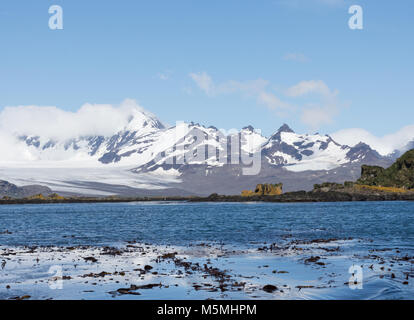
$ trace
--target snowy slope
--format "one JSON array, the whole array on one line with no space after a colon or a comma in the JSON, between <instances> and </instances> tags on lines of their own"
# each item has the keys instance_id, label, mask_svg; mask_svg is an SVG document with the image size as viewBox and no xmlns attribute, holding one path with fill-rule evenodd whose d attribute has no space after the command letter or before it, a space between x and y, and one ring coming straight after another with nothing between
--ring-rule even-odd
<instances>
[{"instance_id":1,"label":"snowy slope","mask_svg":"<svg viewBox=\"0 0 414 320\"><path fill-rule=\"evenodd\" d=\"M275 135L270 138L267 144L263 148L264 154L269 163L273 165L284 165L287 170L294 171L319 170L329 170L348 162L347 155L351 147L340 145L327 135L323 136L318 134L312 135L307 134L303 135L294 133L289 127L285 125L280 128Z\"/></svg>"}]
</instances>

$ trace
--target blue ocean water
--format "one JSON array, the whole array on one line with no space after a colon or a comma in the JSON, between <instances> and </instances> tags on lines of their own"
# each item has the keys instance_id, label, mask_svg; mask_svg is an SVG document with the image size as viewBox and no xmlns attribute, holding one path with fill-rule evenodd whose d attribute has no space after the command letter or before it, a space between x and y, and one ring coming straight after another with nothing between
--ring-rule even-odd
<instances>
[{"instance_id":1,"label":"blue ocean water","mask_svg":"<svg viewBox=\"0 0 414 320\"><path fill-rule=\"evenodd\" d=\"M141 202L133 203L15 205L0 205L0 248L4 254L0 271L0 300L29 294L33 299L114 299L118 298L163 299L213 298L257 299L414 299L414 202L353 202L331 203L223 203ZM173 247L187 257L188 261L197 262L201 265L211 262L213 266L228 272L235 281L248 282L246 289L241 291L215 292L193 289L192 283L214 283L214 279L205 279L205 273L186 274L183 280L177 266L168 262L159 262L155 259L164 246L168 244L166 253ZM92 265L83 259L101 246L125 246L127 241L136 241L140 249L142 243L147 243L146 252L133 251L120 256L96 255L98 263ZM164 288L145 291L141 296L114 297L108 293L121 287L120 280L125 288L134 283L161 282L169 285ZM64 290L51 290L48 285L50 278L47 269L57 265L73 279L64 282ZM129 281L122 277L112 280L107 277L98 280L96 286L85 280L82 275L100 271L113 272L119 268L127 272ZM137 257L144 263L153 265L158 273L156 281L153 274L144 279L134 277ZM356 290L349 288L350 267L361 266L361 289ZM260 290L263 286L270 283L284 289L273 294ZM93 247L64 250L55 247L89 245ZM279 251L266 251L270 243L276 243ZM306 262L314 256L319 256L319 264ZM32 252L19 246L41 246ZM189 246L207 241L211 246ZM317 239L331 239L326 241L303 242ZM297 289L305 285L310 289ZM281 270L285 273L274 273Z\"/></svg>"},{"instance_id":2,"label":"blue ocean water","mask_svg":"<svg viewBox=\"0 0 414 320\"><path fill-rule=\"evenodd\" d=\"M25 205L0 205L0 233L8 230L12 234L0 234L0 245L12 246L21 245L65 246L70 245L113 245L127 241L147 242L157 244L185 245L190 243L206 241L222 242L226 244L245 245L252 243L276 242L287 235L298 239L353 238L369 240L375 245L396 246L410 248L414 247L414 202L353 202L331 203L183 203L173 202L167 203L135 203L65 204Z\"/></svg>"}]
</instances>

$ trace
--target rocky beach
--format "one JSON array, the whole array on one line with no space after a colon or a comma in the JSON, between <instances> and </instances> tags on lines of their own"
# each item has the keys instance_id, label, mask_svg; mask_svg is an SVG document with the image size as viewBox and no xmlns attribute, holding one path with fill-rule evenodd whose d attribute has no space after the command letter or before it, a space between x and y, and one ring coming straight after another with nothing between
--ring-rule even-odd
<instances>
[{"instance_id":1,"label":"rocky beach","mask_svg":"<svg viewBox=\"0 0 414 320\"><path fill-rule=\"evenodd\" d=\"M287 233L284 241L276 243L251 244L244 249L217 243L199 243L184 247L162 246L131 242L119 247L76 246L72 247L0 247L0 259L2 263L0 282L0 299L147 299L327 299L336 298L359 299L392 298L414 299L414 259L413 250L391 247L376 247L357 239L316 239L309 241L293 240ZM363 281L353 278L352 272L363 272ZM351 249L362 245L367 246L367 250L350 252ZM378 290L381 286L386 292Z\"/></svg>"}]
</instances>

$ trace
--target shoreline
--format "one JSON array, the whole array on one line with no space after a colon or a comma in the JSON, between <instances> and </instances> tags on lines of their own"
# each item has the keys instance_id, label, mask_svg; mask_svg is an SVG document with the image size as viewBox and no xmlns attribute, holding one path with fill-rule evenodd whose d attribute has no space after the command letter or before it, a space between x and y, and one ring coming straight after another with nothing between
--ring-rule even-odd
<instances>
[{"instance_id":1,"label":"shoreline","mask_svg":"<svg viewBox=\"0 0 414 320\"><path fill-rule=\"evenodd\" d=\"M184 246L160 245L130 241L118 247L101 246L0 246L0 258L5 262L0 272L4 275L0 281L0 300L51 299L147 299L185 299L189 296L199 299L318 299L349 298L356 299L379 298L385 288L395 288L408 299L413 297L412 287L414 274L410 268L414 257L410 257L410 251L397 248L376 247L361 239L325 239L303 240L290 238L277 243L260 243L246 247L204 242ZM351 290L349 268L354 265L360 266L364 271L364 290ZM355 250L360 244L365 248ZM390 292L388 298L394 297Z\"/></svg>"},{"instance_id":2,"label":"shoreline","mask_svg":"<svg viewBox=\"0 0 414 320\"><path fill-rule=\"evenodd\" d=\"M379 192L362 192L358 193L354 192L347 192L327 191L328 192L303 191L282 193L281 195L271 195L251 196L247 197L238 195L221 195L215 194L205 197L198 197L194 196L188 197L175 196L161 197L115 197L117 196L99 198L97 197L77 197L57 199L52 199L48 198L42 199L37 198L33 199L0 199L0 205L49 204L93 203L117 203L140 202L187 202L191 203L202 202L233 202L237 203L250 202L296 203L333 202L353 202L376 201L414 201L414 192L401 193Z\"/></svg>"}]
</instances>

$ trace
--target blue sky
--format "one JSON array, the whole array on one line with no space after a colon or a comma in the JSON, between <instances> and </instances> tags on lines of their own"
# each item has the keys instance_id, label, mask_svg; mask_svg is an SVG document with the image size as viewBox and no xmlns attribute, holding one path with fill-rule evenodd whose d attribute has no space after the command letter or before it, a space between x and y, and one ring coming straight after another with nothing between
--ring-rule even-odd
<instances>
[{"instance_id":1,"label":"blue sky","mask_svg":"<svg viewBox=\"0 0 414 320\"><path fill-rule=\"evenodd\" d=\"M330 133L347 128L362 128L377 136L394 132L414 122L414 81L413 0L390 1L304 0L242 0L219 0L83 1L3 0L0 4L0 107L23 105L56 106L64 110L75 111L85 103L118 104L127 97L137 100L141 106L157 115L162 121L172 124L177 120L192 121L228 129L252 125L269 135L285 122L297 131ZM348 8L356 3L364 9L364 30L350 30L348 26ZM63 30L50 30L48 7L55 4L63 7Z\"/></svg>"}]
</instances>

